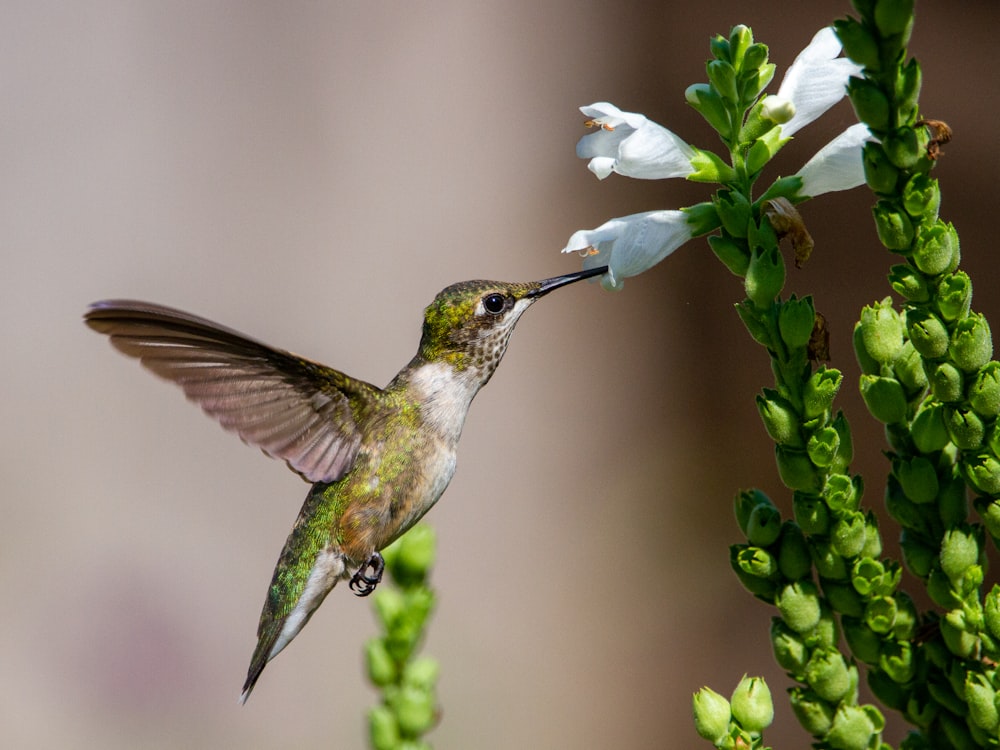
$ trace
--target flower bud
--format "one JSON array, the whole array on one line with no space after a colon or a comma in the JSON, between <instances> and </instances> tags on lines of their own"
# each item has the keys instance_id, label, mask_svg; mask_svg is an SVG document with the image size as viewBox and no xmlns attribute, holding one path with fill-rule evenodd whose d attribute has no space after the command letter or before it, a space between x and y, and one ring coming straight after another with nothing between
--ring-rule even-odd
<instances>
[{"instance_id":1,"label":"flower bud","mask_svg":"<svg viewBox=\"0 0 1000 750\"><path fill-rule=\"evenodd\" d=\"M893 470L902 488L908 499L917 504L931 503L937 496L939 488L937 473L932 463L926 458L922 456L917 456L912 459L896 459L893 463Z\"/></svg>"},{"instance_id":2,"label":"flower bud","mask_svg":"<svg viewBox=\"0 0 1000 750\"><path fill-rule=\"evenodd\" d=\"M949 353L952 360L959 368L966 372L974 372L985 366L991 360L993 349L990 328L988 323L983 315L974 313L957 323L952 334Z\"/></svg>"},{"instance_id":3,"label":"flower bud","mask_svg":"<svg viewBox=\"0 0 1000 750\"><path fill-rule=\"evenodd\" d=\"M864 621L873 632L884 635L890 632L894 626L897 609L895 600L886 596L879 596L871 599L866 603L864 614Z\"/></svg>"},{"instance_id":4,"label":"flower bud","mask_svg":"<svg viewBox=\"0 0 1000 750\"><path fill-rule=\"evenodd\" d=\"M393 683L397 675L397 670L395 662L390 655L383 639L379 638L372 638L365 643L365 656L367 672L371 682L380 687Z\"/></svg>"},{"instance_id":5,"label":"flower bud","mask_svg":"<svg viewBox=\"0 0 1000 750\"><path fill-rule=\"evenodd\" d=\"M839 446L835 460L830 467L832 471L839 472L843 472L847 470L853 458L853 441L849 425L842 411L838 411L831 424L833 428L837 431L839 438Z\"/></svg>"},{"instance_id":6,"label":"flower bud","mask_svg":"<svg viewBox=\"0 0 1000 750\"><path fill-rule=\"evenodd\" d=\"M892 297L886 297L881 302L871 306L865 306L862 310L860 318L862 342L867 353L879 363L888 364L896 360L902 352L904 327L900 316L892 306Z\"/></svg>"},{"instance_id":7,"label":"flower bud","mask_svg":"<svg viewBox=\"0 0 1000 750\"><path fill-rule=\"evenodd\" d=\"M1000 501L991 498L981 497L976 499L975 504L976 509L982 518L983 524L989 534L995 539L1000 538Z\"/></svg>"},{"instance_id":8,"label":"flower bud","mask_svg":"<svg viewBox=\"0 0 1000 750\"><path fill-rule=\"evenodd\" d=\"M402 593L398 589L382 587L374 595L374 607L382 627L386 630L391 630L396 622L403 614L406 608L406 603Z\"/></svg>"},{"instance_id":9,"label":"flower bud","mask_svg":"<svg viewBox=\"0 0 1000 750\"><path fill-rule=\"evenodd\" d=\"M801 529L797 524L791 521L786 521L782 526L778 556L779 571L784 578L794 581L807 577L812 570L812 563L808 547Z\"/></svg>"},{"instance_id":10,"label":"flower bud","mask_svg":"<svg viewBox=\"0 0 1000 750\"><path fill-rule=\"evenodd\" d=\"M685 99L709 124L716 131L722 136L724 140L728 140L733 134L732 125L729 119L726 106L721 97L709 84L699 83L690 85L685 91Z\"/></svg>"},{"instance_id":11,"label":"flower bud","mask_svg":"<svg viewBox=\"0 0 1000 750\"><path fill-rule=\"evenodd\" d=\"M752 175L760 172L766 165L788 141L789 137L782 137L782 130L773 126L763 132L753 140L752 146L748 149L746 157L746 168L748 173Z\"/></svg>"},{"instance_id":12,"label":"flower bud","mask_svg":"<svg viewBox=\"0 0 1000 750\"><path fill-rule=\"evenodd\" d=\"M865 543L859 556L864 557L879 558L882 553L882 542L878 527L878 519L871 511L867 511L865 518Z\"/></svg>"},{"instance_id":13,"label":"flower bud","mask_svg":"<svg viewBox=\"0 0 1000 750\"><path fill-rule=\"evenodd\" d=\"M759 504L752 512L749 518L747 528L747 537L750 544L759 547L767 547L776 542L781 531L781 518L780 513L773 505Z\"/></svg>"},{"instance_id":14,"label":"flower bud","mask_svg":"<svg viewBox=\"0 0 1000 750\"><path fill-rule=\"evenodd\" d=\"M892 201L882 199L873 208L873 214L879 239L889 250L898 251L904 251L909 249L914 239L914 229L911 220L907 214L896 206Z\"/></svg>"},{"instance_id":15,"label":"flower bud","mask_svg":"<svg viewBox=\"0 0 1000 750\"><path fill-rule=\"evenodd\" d=\"M981 417L988 419L994 418L1000 414L1000 362L990 361L980 369L968 390L968 398L970 407Z\"/></svg>"},{"instance_id":16,"label":"flower bud","mask_svg":"<svg viewBox=\"0 0 1000 750\"><path fill-rule=\"evenodd\" d=\"M916 173L910 179L904 188L903 195L903 205L908 214L917 219L928 221L936 218L941 198L937 180L934 179L923 173Z\"/></svg>"},{"instance_id":17,"label":"flower bud","mask_svg":"<svg viewBox=\"0 0 1000 750\"><path fill-rule=\"evenodd\" d=\"M912 690L904 687L895 682L885 671L871 670L868 674L868 684L872 692L879 701L887 707L901 712L905 711Z\"/></svg>"},{"instance_id":18,"label":"flower bud","mask_svg":"<svg viewBox=\"0 0 1000 750\"><path fill-rule=\"evenodd\" d=\"M829 513L824 503L817 498L797 491L793 496L793 513L795 521L806 535L821 535L826 534L829 528Z\"/></svg>"},{"instance_id":19,"label":"flower bud","mask_svg":"<svg viewBox=\"0 0 1000 750\"><path fill-rule=\"evenodd\" d=\"M802 638L788 627L780 618L776 617L772 619L770 635L775 658L779 665L788 672L794 675L801 675L809 658L808 650Z\"/></svg>"},{"instance_id":20,"label":"flower bud","mask_svg":"<svg viewBox=\"0 0 1000 750\"><path fill-rule=\"evenodd\" d=\"M901 536L900 545L902 550L904 562L911 573L921 579L926 579L930 572L938 556L937 550L925 543L921 537L908 529L904 529Z\"/></svg>"},{"instance_id":21,"label":"flower bud","mask_svg":"<svg viewBox=\"0 0 1000 750\"><path fill-rule=\"evenodd\" d=\"M732 64L726 61L718 60L712 60L707 63L706 68L710 82L723 99L732 104L738 103L736 83L736 72Z\"/></svg>"},{"instance_id":22,"label":"flower bud","mask_svg":"<svg viewBox=\"0 0 1000 750\"><path fill-rule=\"evenodd\" d=\"M905 684L911 682L916 675L917 661L911 645L908 641L896 640L887 640L883 644L879 660L879 666L890 678L894 682L898 684Z\"/></svg>"},{"instance_id":23,"label":"flower bud","mask_svg":"<svg viewBox=\"0 0 1000 750\"><path fill-rule=\"evenodd\" d=\"M858 476L853 478L843 474L832 474L828 477L824 493L826 502L835 515L842 514L848 514L858 509L863 491L862 477Z\"/></svg>"},{"instance_id":24,"label":"flower bud","mask_svg":"<svg viewBox=\"0 0 1000 750\"><path fill-rule=\"evenodd\" d=\"M877 595L884 587L884 582L886 575L885 566L878 560L870 558L861 558L854 563L851 572L851 583L861 596L868 597Z\"/></svg>"},{"instance_id":25,"label":"flower bud","mask_svg":"<svg viewBox=\"0 0 1000 750\"><path fill-rule=\"evenodd\" d=\"M897 380L889 378L870 375L862 375L860 379L860 391L863 399L871 414L878 420L886 424L893 424L903 422L906 416L907 404L905 394L901 385Z\"/></svg>"},{"instance_id":26,"label":"flower bud","mask_svg":"<svg viewBox=\"0 0 1000 750\"><path fill-rule=\"evenodd\" d=\"M921 453L930 453L944 448L950 440L944 421L944 407L938 404L926 405L919 410L911 425L911 432L915 445Z\"/></svg>"},{"instance_id":27,"label":"flower bud","mask_svg":"<svg viewBox=\"0 0 1000 750\"><path fill-rule=\"evenodd\" d=\"M774 579L778 570L775 558L765 550L742 544L730 545L730 564L743 586L752 594L766 601L772 601L777 589Z\"/></svg>"},{"instance_id":28,"label":"flower bud","mask_svg":"<svg viewBox=\"0 0 1000 750\"><path fill-rule=\"evenodd\" d=\"M830 410L833 401L842 383L843 377L839 370L828 368L822 366L813 372L806 384L803 400L804 415L808 420L826 413Z\"/></svg>"},{"instance_id":29,"label":"flower bud","mask_svg":"<svg viewBox=\"0 0 1000 750\"><path fill-rule=\"evenodd\" d=\"M997 709L995 689L984 674L972 672L967 672L964 688L964 697L969 709L969 720L974 724L982 729L995 733L1000 723L1000 714Z\"/></svg>"},{"instance_id":30,"label":"flower bud","mask_svg":"<svg viewBox=\"0 0 1000 750\"><path fill-rule=\"evenodd\" d=\"M915 270L912 266L905 264L896 264L889 269L888 279L893 290L909 301L914 302L924 302L930 299L930 293L925 276Z\"/></svg>"},{"instance_id":31,"label":"flower bud","mask_svg":"<svg viewBox=\"0 0 1000 750\"><path fill-rule=\"evenodd\" d=\"M393 576L402 583L416 583L421 581L425 578L433 564L435 555L436 537L433 528L427 525L417 525L411 529L399 539L396 548L396 555L387 564L390 568Z\"/></svg>"},{"instance_id":32,"label":"flower bud","mask_svg":"<svg viewBox=\"0 0 1000 750\"><path fill-rule=\"evenodd\" d=\"M917 103L922 81L922 75L919 64L915 58L911 58L902 68L896 82L895 104L898 112L900 121L911 121L917 117Z\"/></svg>"},{"instance_id":33,"label":"flower bud","mask_svg":"<svg viewBox=\"0 0 1000 750\"><path fill-rule=\"evenodd\" d=\"M876 0L874 11L874 21L879 32L884 36L902 35L908 36L913 23L914 0ZM901 43L905 45L905 41Z\"/></svg>"},{"instance_id":34,"label":"flower bud","mask_svg":"<svg viewBox=\"0 0 1000 750\"><path fill-rule=\"evenodd\" d=\"M768 49L766 45L761 43L751 43L747 48L742 63L742 75L752 72L763 72L762 69L767 65L768 55Z\"/></svg>"},{"instance_id":35,"label":"flower bud","mask_svg":"<svg viewBox=\"0 0 1000 750\"><path fill-rule=\"evenodd\" d=\"M885 94L877 84L864 78L852 77L848 80L847 91L859 121L868 125L871 130L877 132L885 132L889 126L889 114L890 108L888 99Z\"/></svg>"},{"instance_id":36,"label":"flower bud","mask_svg":"<svg viewBox=\"0 0 1000 750\"><path fill-rule=\"evenodd\" d=\"M953 226L938 219L934 225L927 229L921 229L912 257L914 263L920 271L932 276L946 272L950 269L955 258L959 251L958 235Z\"/></svg>"},{"instance_id":37,"label":"flower bud","mask_svg":"<svg viewBox=\"0 0 1000 750\"><path fill-rule=\"evenodd\" d=\"M756 404L763 423L768 434L774 442L784 445L801 445L802 439L799 433L801 423L799 417L791 403L772 389L765 388L762 395L756 396Z\"/></svg>"},{"instance_id":38,"label":"flower bud","mask_svg":"<svg viewBox=\"0 0 1000 750\"><path fill-rule=\"evenodd\" d=\"M845 638L852 653L859 660L867 664L877 664L878 662L882 639L875 633L862 621L854 617L844 617L842 621Z\"/></svg>"},{"instance_id":39,"label":"flower bud","mask_svg":"<svg viewBox=\"0 0 1000 750\"><path fill-rule=\"evenodd\" d=\"M947 530L944 535L941 546L940 559L942 570L953 582L959 580L969 567L977 564L980 556L980 544L976 534L967 526L966 526Z\"/></svg>"},{"instance_id":40,"label":"flower bud","mask_svg":"<svg viewBox=\"0 0 1000 750\"><path fill-rule=\"evenodd\" d=\"M821 486L821 479L807 454L803 451L776 445L775 454L778 472L781 481L790 489L813 493L818 492Z\"/></svg>"},{"instance_id":41,"label":"flower bud","mask_svg":"<svg viewBox=\"0 0 1000 750\"><path fill-rule=\"evenodd\" d=\"M833 724L825 739L830 746L839 750L866 750L874 746L873 741L884 727L884 718L874 706L866 705L861 707L852 705L842 704L837 710L834 717Z\"/></svg>"},{"instance_id":42,"label":"flower bud","mask_svg":"<svg viewBox=\"0 0 1000 750\"><path fill-rule=\"evenodd\" d=\"M831 465L836 457L839 449L840 437L838 432L832 427L825 427L813 434L810 438L807 445L807 453L811 461L818 467L825 468Z\"/></svg>"},{"instance_id":43,"label":"flower bud","mask_svg":"<svg viewBox=\"0 0 1000 750\"><path fill-rule=\"evenodd\" d=\"M751 254L750 262L745 280L745 291L749 299L760 309L768 307L773 303L775 298L781 291L785 282L785 268L783 259L777 247L767 248L754 248Z\"/></svg>"},{"instance_id":44,"label":"flower bud","mask_svg":"<svg viewBox=\"0 0 1000 750\"><path fill-rule=\"evenodd\" d=\"M978 449L982 444L985 430L983 423L974 412L948 406L945 410L945 423L951 439L959 449L965 451Z\"/></svg>"},{"instance_id":45,"label":"flower bud","mask_svg":"<svg viewBox=\"0 0 1000 750\"><path fill-rule=\"evenodd\" d=\"M921 511L920 507L907 498L898 480L894 475L890 474L886 483L885 504L889 515L903 527L915 530L925 534L929 534L927 521Z\"/></svg>"},{"instance_id":46,"label":"flower bud","mask_svg":"<svg viewBox=\"0 0 1000 750\"><path fill-rule=\"evenodd\" d=\"M816 649L806 666L805 677L807 683L820 698L834 704L839 702L850 690L850 679L847 666L841 653L835 650Z\"/></svg>"},{"instance_id":47,"label":"flower bud","mask_svg":"<svg viewBox=\"0 0 1000 750\"><path fill-rule=\"evenodd\" d=\"M890 195L894 193L900 172L898 168L890 161L880 143L868 142L863 146L863 168L866 182L873 192L880 195Z\"/></svg>"},{"instance_id":48,"label":"flower bud","mask_svg":"<svg viewBox=\"0 0 1000 750\"><path fill-rule=\"evenodd\" d=\"M750 252L744 244L739 243L725 235L713 235L708 237L709 244L716 257L735 275L741 278L745 276L749 265Z\"/></svg>"},{"instance_id":49,"label":"flower bud","mask_svg":"<svg viewBox=\"0 0 1000 750\"><path fill-rule=\"evenodd\" d=\"M965 272L959 271L952 274L948 274L941 278L938 284L938 296L936 304L942 318L947 321L954 321L968 314L970 308L972 296L972 285L971 280Z\"/></svg>"},{"instance_id":50,"label":"flower bud","mask_svg":"<svg viewBox=\"0 0 1000 750\"><path fill-rule=\"evenodd\" d=\"M372 746L376 750L397 750L401 740L398 725L393 711L386 706L380 705L370 709L368 714L369 724L369 735Z\"/></svg>"},{"instance_id":51,"label":"flower bud","mask_svg":"<svg viewBox=\"0 0 1000 750\"><path fill-rule=\"evenodd\" d=\"M947 352L949 344L948 332L942 321L932 313L925 309L917 308L912 308L906 312L907 333L914 347L924 358L931 359L941 358Z\"/></svg>"},{"instance_id":52,"label":"flower bud","mask_svg":"<svg viewBox=\"0 0 1000 750\"><path fill-rule=\"evenodd\" d=\"M731 30L729 40L730 58L734 66L738 69L743 69L745 62L745 55L753 43L753 37L752 30L747 26L743 24L737 24Z\"/></svg>"},{"instance_id":53,"label":"flower bud","mask_svg":"<svg viewBox=\"0 0 1000 750\"><path fill-rule=\"evenodd\" d=\"M812 538L810 548L810 552L815 567L819 576L826 581L838 581L845 580L848 574L846 560L837 553L829 539Z\"/></svg>"},{"instance_id":54,"label":"flower bud","mask_svg":"<svg viewBox=\"0 0 1000 750\"><path fill-rule=\"evenodd\" d=\"M801 634L807 633L817 625L821 616L820 602L817 588L812 582L807 580L794 582L784 586L778 593L775 603L782 617L788 626L794 631Z\"/></svg>"},{"instance_id":55,"label":"flower bud","mask_svg":"<svg viewBox=\"0 0 1000 750\"><path fill-rule=\"evenodd\" d=\"M389 706L395 714L402 735L418 736L431 728L436 721L435 700L431 692L412 686L404 686L389 699Z\"/></svg>"},{"instance_id":56,"label":"flower bud","mask_svg":"<svg viewBox=\"0 0 1000 750\"><path fill-rule=\"evenodd\" d=\"M710 688L704 687L693 695L692 706L696 730L701 737L719 747L729 731L729 727L732 716L729 702L722 696Z\"/></svg>"},{"instance_id":57,"label":"flower bud","mask_svg":"<svg viewBox=\"0 0 1000 750\"><path fill-rule=\"evenodd\" d=\"M940 567L933 567L926 583L927 592L929 596L934 603L943 608L950 608L962 605L952 588L952 584L946 575L941 571Z\"/></svg>"},{"instance_id":58,"label":"flower bud","mask_svg":"<svg viewBox=\"0 0 1000 750\"><path fill-rule=\"evenodd\" d=\"M843 516L835 522L831 531L831 541L834 551L842 557L849 558L858 555L865 544L865 517L860 513L855 512Z\"/></svg>"},{"instance_id":59,"label":"flower bud","mask_svg":"<svg viewBox=\"0 0 1000 750\"><path fill-rule=\"evenodd\" d=\"M737 522L743 534L747 535L750 516L756 507L763 505L774 507L772 502L769 497L758 489L745 490L738 493L734 499L734 509Z\"/></svg>"},{"instance_id":60,"label":"flower bud","mask_svg":"<svg viewBox=\"0 0 1000 750\"><path fill-rule=\"evenodd\" d=\"M887 157L892 164L902 170L908 170L914 168L919 162L923 156L928 138L926 132L920 133L911 127L903 127L887 134L882 141L882 145Z\"/></svg>"},{"instance_id":61,"label":"flower bud","mask_svg":"<svg viewBox=\"0 0 1000 750\"><path fill-rule=\"evenodd\" d=\"M941 362L934 370L929 380L931 391L936 400L946 403L962 401L964 388L964 378L961 372L953 364L946 362Z\"/></svg>"},{"instance_id":62,"label":"flower bud","mask_svg":"<svg viewBox=\"0 0 1000 750\"><path fill-rule=\"evenodd\" d=\"M969 456L962 456L961 466L970 484L981 493L988 495L1000 495L1000 459L990 453L985 452Z\"/></svg>"},{"instance_id":63,"label":"flower bud","mask_svg":"<svg viewBox=\"0 0 1000 750\"><path fill-rule=\"evenodd\" d=\"M855 62L872 71L879 71L881 64L878 43L868 27L851 17L835 20L833 26L847 56Z\"/></svg>"},{"instance_id":64,"label":"flower bud","mask_svg":"<svg viewBox=\"0 0 1000 750\"><path fill-rule=\"evenodd\" d=\"M1000 585L994 584L992 588L987 594L984 600L984 623L988 632L993 638L1000 639Z\"/></svg>"},{"instance_id":65,"label":"flower bud","mask_svg":"<svg viewBox=\"0 0 1000 750\"><path fill-rule=\"evenodd\" d=\"M946 646L951 653L963 659L967 659L971 657L977 646L977 638L969 629L962 609L954 609L946 613L939 623L941 634Z\"/></svg>"},{"instance_id":66,"label":"flower bud","mask_svg":"<svg viewBox=\"0 0 1000 750\"><path fill-rule=\"evenodd\" d=\"M771 694L763 678L744 676L732 694L731 701L732 717L745 730L749 732L761 732L773 722L774 712Z\"/></svg>"},{"instance_id":67,"label":"flower bud","mask_svg":"<svg viewBox=\"0 0 1000 750\"><path fill-rule=\"evenodd\" d=\"M414 658L405 666L402 678L403 684L423 689L428 691L432 690L437 681L440 671L440 665L436 659L426 656Z\"/></svg>"},{"instance_id":68,"label":"flower bud","mask_svg":"<svg viewBox=\"0 0 1000 750\"><path fill-rule=\"evenodd\" d=\"M910 341L906 341L898 358L893 364L893 370L896 377L903 385L907 393L915 395L923 391L928 384L927 377L924 366L924 361L918 353Z\"/></svg>"},{"instance_id":69,"label":"flower bud","mask_svg":"<svg viewBox=\"0 0 1000 750\"><path fill-rule=\"evenodd\" d=\"M751 301L746 299L741 302L736 304L735 308L738 314L754 341L768 348L773 348L776 344L771 337L771 333L766 322L762 318L760 313Z\"/></svg>"},{"instance_id":70,"label":"flower bud","mask_svg":"<svg viewBox=\"0 0 1000 750\"><path fill-rule=\"evenodd\" d=\"M811 295L798 299L793 295L786 301L780 304L778 321L780 334L785 343L791 348L801 348L806 346L811 339L815 323L815 310Z\"/></svg>"},{"instance_id":71,"label":"flower bud","mask_svg":"<svg viewBox=\"0 0 1000 750\"><path fill-rule=\"evenodd\" d=\"M834 708L827 703L821 700L813 691L800 688L792 688L789 692L791 705L798 721L805 728L807 732L815 736L826 736L833 724Z\"/></svg>"}]
</instances>

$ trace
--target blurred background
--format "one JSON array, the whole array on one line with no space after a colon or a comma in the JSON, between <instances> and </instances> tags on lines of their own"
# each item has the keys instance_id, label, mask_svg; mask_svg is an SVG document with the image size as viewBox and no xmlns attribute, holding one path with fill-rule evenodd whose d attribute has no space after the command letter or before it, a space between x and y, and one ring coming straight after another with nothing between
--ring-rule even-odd
<instances>
[{"instance_id":1,"label":"blurred background","mask_svg":"<svg viewBox=\"0 0 1000 750\"><path fill-rule=\"evenodd\" d=\"M247 707L236 705L273 565L307 488L281 464L248 449L81 324L87 303L112 296L148 299L187 309L382 385L414 354L423 308L444 285L467 278L539 279L578 269L578 259L557 254L572 232L630 212L692 204L709 196L705 185L594 178L573 152L584 127L577 106L604 100L651 117L697 145L716 148L714 136L682 99L685 86L704 79L709 37L743 21L768 45L781 73L816 30L850 9L845 2L701 2L89 2L5 2L0 37L1 336L6 357L0 424L4 485L0 531L0 746L21 748L364 747L364 710L375 699L362 674L361 644L376 631L369 604L339 587L292 646L270 665ZM614 295L584 284L548 298L522 320L502 367L471 410L452 487L428 518L439 535L438 609L425 651L441 660L443 721L430 738L439 748L655 748L699 745L690 717L690 694L705 683L727 694L745 672L767 676L779 710L768 744L800 748L808 742L782 697L788 682L772 662L767 635L771 610L744 592L729 569L727 545L740 540L730 507L737 489L758 485L789 511L752 398L772 375L732 310L740 285L697 240ZM956 133L936 171L944 191L943 217L957 225L963 241L963 265L977 283L974 307L1000 322L994 239L998 78L990 57L1000 6L970 1L921 3L911 50L924 64L923 114L949 122ZM865 189L809 202L803 213L818 246L805 269L790 272L789 291L813 293L832 330L833 363L847 374L840 403L851 419L869 505L881 510L885 443L858 398L850 332L861 306L886 295L890 257L875 240ZM853 119L845 102L786 146L770 175L790 174ZM890 716L889 740L900 737L900 723Z\"/></svg>"}]
</instances>

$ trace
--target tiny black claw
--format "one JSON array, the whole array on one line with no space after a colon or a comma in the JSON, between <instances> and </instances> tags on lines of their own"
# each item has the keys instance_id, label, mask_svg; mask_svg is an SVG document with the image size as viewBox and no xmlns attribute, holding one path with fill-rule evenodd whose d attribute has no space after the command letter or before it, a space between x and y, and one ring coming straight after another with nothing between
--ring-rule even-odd
<instances>
[{"instance_id":1,"label":"tiny black claw","mask_svg":"<svg viewBox=\"0 0 1000 750\"><path fill-rule=\"evenodd\" d=\"M350 589L358 596L362 597L367 596L373 592L378 584L381 580L385 566L384 560L379 552L374 552L368 560L352 577L349 584ZM371 576L365 573L371 568Z\"/></svg>"}]
</instances>

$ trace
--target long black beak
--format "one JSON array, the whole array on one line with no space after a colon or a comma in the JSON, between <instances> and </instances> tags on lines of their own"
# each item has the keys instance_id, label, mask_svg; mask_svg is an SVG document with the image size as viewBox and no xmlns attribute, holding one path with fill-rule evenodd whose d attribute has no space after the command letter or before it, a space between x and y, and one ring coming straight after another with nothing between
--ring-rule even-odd
<instances>
[{"instance_id":1,"label":"long black beak","mask_svg":"<svg viewBox=\"0 0 1000 750\"><path fill-rule=\"evenodd\" d=\"M560 276L544 280L538 282L538 287L527 292L526 297L540 297L558 288L578 281L596 276L602 275L608 271L607 265L589 269L574 273Z\"/></svg>"}]
</instances>

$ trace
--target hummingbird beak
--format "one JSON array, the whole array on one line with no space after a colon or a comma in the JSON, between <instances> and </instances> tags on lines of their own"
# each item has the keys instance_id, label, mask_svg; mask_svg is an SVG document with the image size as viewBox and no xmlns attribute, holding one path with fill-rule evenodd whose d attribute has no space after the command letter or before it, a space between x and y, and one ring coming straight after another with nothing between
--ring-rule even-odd
<instances>
[{"instance_id":1,"label":"hummingbird beak","mask_svg":"<svg viewBox=\"0 0 1000 750\"><path fill-rule=\"evenodd\" d=\"M585 279L597 276L602 275L608 271L607 265L589 269L578 272L548 279L538 282L538 287L527 292L525 296L529 298L538 298L560 287Z\"/></svg>"}]
</instances>

